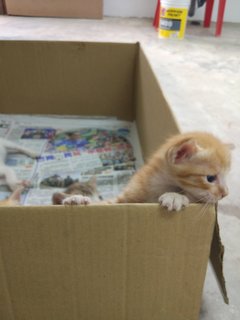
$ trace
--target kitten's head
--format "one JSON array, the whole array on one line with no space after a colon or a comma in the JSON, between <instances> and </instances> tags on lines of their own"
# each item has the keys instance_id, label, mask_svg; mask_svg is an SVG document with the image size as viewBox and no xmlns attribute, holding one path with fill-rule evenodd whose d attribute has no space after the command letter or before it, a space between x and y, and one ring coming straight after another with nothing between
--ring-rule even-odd
<instances>
[{"instance_id":1,"label":"kitten's head","mask_svg":"<svg viewBox=\"0 0 240 320\"><path fill-rule=\"evenodd\" d=\"M189 196L192 201L214 203L226 196L228 193L228 189L226 183L226 175L230 167L230 153L229 146L223 143L211 134L199 132L194 132L174 137L168 141L168 148L166 154L166 158L168 166L168 171L175 183L180 188Z\"/></svg>"},{"instance_id":2,"label":"kitten's head","mask_svg":"<svg viewBox=\"0 0 240 320\"><path fill-rule=\"evenodd\" d=\"M52 203L55 205L60 205L62 204L64 199L70 195L80 195L87 196L91 198L97 198L99 197L97 189L96 177L92 176L88 181L83 182L79 182L79 181L72 184L64 191L66 192L57 192L52 195Z\"/></svg>"},{"instance_id":3,"label":"kitten's head","mask_svg":"<svg viewBox=\"0 0 240 320\"><path fill-rule=\"evenodd\" d=\"M78 181L70 185L65 191L65 193L70 194L80 194L84 196L90 196L90 197L96 194L97 192L97 187L96 176L92 176L88 181Z\"/></svg>"}]
</instances>

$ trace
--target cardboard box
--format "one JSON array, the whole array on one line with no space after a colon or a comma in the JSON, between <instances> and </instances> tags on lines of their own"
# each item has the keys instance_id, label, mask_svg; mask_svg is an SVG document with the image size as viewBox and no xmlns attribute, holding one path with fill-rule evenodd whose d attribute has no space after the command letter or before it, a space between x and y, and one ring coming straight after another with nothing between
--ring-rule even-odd
<instances>
[{"instance_id":1,"label":"cardboard box","mask_svg":"<svg viewBox=\"0 0 240 320\"><path fill-rule=\"evenodd\" d=\"M103 0L46 0L5 0L6 10L8 15L27 16L55 17L81 18L101 19L103 15Z\"/></svg>"},{"instance_id":2,"label":"cardboard box","mask_svg":"<svg viewBox=\"0 0 240 320\"><path fill-rule=\"evenodd\" d=\"M227 299L222 271L223 248L220 241L215 207L211 206L203 216L201 204L193 205L178 213L170 213L155 204L126 204L120 205L77 207L48 206L44 207L0 207L0 318L5 320L20 319L30 320L55 319L59 320L80 319L124 320L128 319L147 320L152 319L175 320L198 319L201 298L207 263L210 256L226 301ZM179 131L168 104L141 46L137 44L66 42L0 41L0 88L1 113L71 114L115 116L121 119L136 120L144 156L148 157L168 135Z\"/></svg>"},{"instance_id":3,"label":"cardboard box","mask_svg":"<svg viewBox=\"0 0 240 320\"><path fill-rule=\"evenodd\" d=\"M4 4L4 0L0 0L0 15L2 15L6 14L5 5Z\"/></svg>"}]
</instances>

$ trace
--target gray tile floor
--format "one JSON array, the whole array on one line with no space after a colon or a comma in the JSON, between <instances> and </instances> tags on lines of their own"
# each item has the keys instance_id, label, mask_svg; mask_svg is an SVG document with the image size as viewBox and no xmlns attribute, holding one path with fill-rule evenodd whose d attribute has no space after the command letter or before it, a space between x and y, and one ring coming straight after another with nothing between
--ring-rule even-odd
<instances>
[{"instance_id":1,"label":"gray tile floor","mask_svg":"<svg viewBox=\"0 0 240 320\"><path fill-rule=\"evenodd\" d=\"M203 302L200 316L200 320L227 320L240 319L240 198L238 193L240 189L239 169L240 157L240 24L224 24L223 33L220 38L214 38L214 28L205 29L200 26L188 26L184 41L159 39L156 32L151 25L151 21L147 19L104 18L103 20L91 20L12 17L0 16L0 39L30 39L73 40L127 42L133 42L140 41L144 47L179 124L181 130L209 130L228 142L234 143L233 160L232 170L229 177L230 195L219 204L219 219L221 234L225 247L225 263L224 268L230 302L230 306L224 304L210 266L208 270L203 295Z\"/></svg>"}]
</instances>

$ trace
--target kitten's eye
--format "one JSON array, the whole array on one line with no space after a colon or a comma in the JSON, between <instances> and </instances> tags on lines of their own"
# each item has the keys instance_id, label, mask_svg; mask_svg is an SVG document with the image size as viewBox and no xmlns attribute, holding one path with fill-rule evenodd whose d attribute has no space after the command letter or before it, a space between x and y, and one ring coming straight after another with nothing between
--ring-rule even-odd
<instances>
[{"instance_id":1,"label":"kitten's eye","mask_svg":"<svg viewBox=\"0 0 240 320\"><path fill-rule=\"evenodd\" d=\"M215 175L208 175L207 177L207 181L210 183L214 182L215 180L216 182L217 176Z\"/></svg>"}]
</instances>

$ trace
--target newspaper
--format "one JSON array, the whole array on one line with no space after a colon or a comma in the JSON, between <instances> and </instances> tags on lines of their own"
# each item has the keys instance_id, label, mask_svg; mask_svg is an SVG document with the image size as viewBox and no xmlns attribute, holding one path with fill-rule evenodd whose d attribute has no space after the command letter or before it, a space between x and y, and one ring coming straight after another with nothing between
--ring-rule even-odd
<instances>
[{"instance_id":1,"label":"newspaper","mask_svg":"<svg viewBox=\"0 0 240 320\"><path fill-rule=\"evenodd\" d=\"M6 164L14 169L19 180L29 181L30 186L23 194L20 202L24 205L48 205L52 203L52 194L57 191L62 191L72 183L77 181L81 182L88 181L94 174L96 178L98 191L103 199L108 199L116 197L128 182L132 175L143 163L140 145L138 138L136 125L134 122L120 121L115 118L95 117L54 116L28 115L6 115L0 114L0 136L18 143L35 151L40 156L35 160L20 154L8 154ZM10 193L6 185L0 179L0 199L4 198Z\"/></svg>"}]
</instances>

